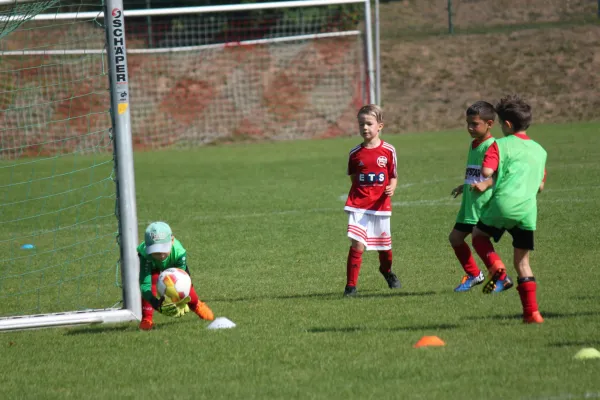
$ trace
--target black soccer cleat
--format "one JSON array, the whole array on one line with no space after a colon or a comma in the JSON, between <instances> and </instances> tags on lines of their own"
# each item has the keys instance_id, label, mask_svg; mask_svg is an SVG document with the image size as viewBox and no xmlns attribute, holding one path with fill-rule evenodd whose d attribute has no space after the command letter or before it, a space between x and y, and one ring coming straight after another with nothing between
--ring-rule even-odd
<instances>
[{"instance_id":1,"label":"black soccer cleat","mask_svg":"<svg viewBox=\"0 0 600 400\"><path fill-rule=\"evenodd\" d=\"M393 272L388 272L390 273L382 273L382 274L386 281L390 289L398 289L402 287L401 283L397 277Z\"/></svg>"},{"instance_id":2,"label":"black soccer cleat","mask_svg":"<svg viewBox=\"0 0 600 400\"><path fill-rule=\"evenodd\" d=\"M344 292L344 296L347 297L353 297L357 295L358 294L357 290L355 286L346 286Z\"/></svg>"}]
</instances>

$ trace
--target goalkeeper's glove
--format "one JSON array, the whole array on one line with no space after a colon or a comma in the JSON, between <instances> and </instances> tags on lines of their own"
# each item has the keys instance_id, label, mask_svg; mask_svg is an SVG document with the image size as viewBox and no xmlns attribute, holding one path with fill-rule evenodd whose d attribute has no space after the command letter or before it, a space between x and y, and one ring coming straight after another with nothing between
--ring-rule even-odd
<instances>
[{"instance_id":1,"label":"goalkeeper's glove","mask_svg":"<svg viewBox=\"0 0 600 400\"><path fill-rule=\"evenodd\" d=\"M158 311L162 314L167 316L176 317L181 317L186 313L190 311L189 307L187 303L191 300L189 295L183 299L175 303L171 301L171 299L164 296L160 298L153 298L151 302L153 308Z\"/></svg>"},{"instance_id":2,"label":"goalkeeper's glove","mask_svg":"<svg viewBox=\"0 0 600 400\"><path fill-rule=\"evenodd\" d=\"M175 317L180 317L184 315L189 312L190 312L190 309L187 303L180 307L178 305L177 310L177 315L176 313Z\"/></svg>"},{"instance_id":3,"label":"goalkeeper's glove","mask_svg":"<svg viewBox=\"0 0 600 400\"><path fill-rule=\"evenodd\" d=\"M184 315L190 311L188 304L188 303L191 299L190 300L190 296L186 296L185 298L173 304L175 304L177 308L177 315L174 316L176 317L180 317Z\"/></svg>"},{"instance_id":4,"label":"goalkeeper's glove","mask_svg":"<svg viewBox=\"0 0 600 400\"><path fill-rule=\"evenodd\" d=\"M178 308L176 304L167 299L164 296L160 298L152 298L151 303L152 307L159 312L164 315L173 317L178 316L179 312Z\"/></svg>"}]
</instances>

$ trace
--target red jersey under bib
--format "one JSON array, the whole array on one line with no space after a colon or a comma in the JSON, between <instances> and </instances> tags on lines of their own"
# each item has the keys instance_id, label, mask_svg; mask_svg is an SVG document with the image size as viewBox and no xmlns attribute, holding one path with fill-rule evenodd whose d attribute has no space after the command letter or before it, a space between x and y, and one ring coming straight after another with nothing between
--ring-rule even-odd
<instances>
[{"instance_id":1,"label":"red jersey under bib","mask_svg":"<svg viewBox=\"0 0 600 400\"><path fill-rule=\"evenodd\" d=\"M377 148L366 148L361 145L356 146L350 151L348 165L348 175L353 176L352 184L344 209L345 211L362 212L377 215L391 215L391 200L389 196L385 195L385 188L389 183L390 179L397 177L396 163L397 164L395 148L390 144L383 141Z\"/></svg>"}]
</instances>

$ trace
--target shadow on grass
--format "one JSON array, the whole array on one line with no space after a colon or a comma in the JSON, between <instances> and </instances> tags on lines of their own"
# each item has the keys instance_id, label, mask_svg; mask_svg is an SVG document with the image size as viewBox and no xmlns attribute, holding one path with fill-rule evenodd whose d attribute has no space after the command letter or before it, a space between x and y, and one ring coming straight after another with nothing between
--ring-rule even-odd
<instances>
[{"instance_id":1,"label":"shadow on grass","mask_svg":"<svg viewBox=\"0 0 600 400\"><path fill-rule=\"evenodd\" d=\"M138 326L138 322L133 322L129 323L125 323L120 325L113 326L102 324L89 325L84 327L70 328L65 333L65 335L99 334L113 333L142 331L139 330ZM187 321L175 320L160 321L154 325L152 331L155 331L175 324L188 322Z\"/></svg>"},{"instance_id":2,"label":"shadow on grass","mask_svg":"<svg viewBox=\"0 0 600 400\"><path fill-rule=\"evenodd\" d=\"M342 292L336 291L336 292L299 294L276 296L253 296L234 298L217 298L205 299L206 303L215 302L239 302L257 300L277 300L300 299L330 299L335 300L343 298ZM437 294L433 291L415 292L391 291L387 293L362 291L353 299L367 298L402 297L428 296Z\"/></svg>"},{"instance_id":3,"label":"shadow on grass","mask_svg":"<svg viewBox=\"0 0 600 400\"><path fill-rule=\"evenodd\" d=\"M125 325L110 326L101 324L89 325L85 327L69 328L65 333L65 335L97 334L117 332L122 332L126 331L137 330L137 324L132 323Z\"/></svg>"},{"instance_id":4,"label":"shadow on grass","mask_svg":"<svg viewBox=\"0 0 600 400\"><path fill-rule=\"evenodd\" d=\"M344 328L334 327L320 327L318 328L311 328L306 330L307 332L312 333L354 333L360 331L366 331L370 329L363 327L348 327Z\"/></svg>"},{"instance_id":5,"label":"shadow on grass","mask_svg":"<svg viewBox=\"0 0 600 400\"><path fill-rule=\"evenodd\" d=\"M363 292L359 292L357 298L373 298L382 297L380 298L387 297L406 297L425 296L429 296L437 294L433 291L417 292L409 292L395 291L391 291L387 293L380 293L382 292L375 293Z\"/></svg>"},{"instance_id":6,"label":"shadow on grass","mask_svg":"<svg viewBox=\"0 0 600 400\"><path fill-rule=\"evenodd\" d=\"M574 296L570 297L570 299L575 300L600 300L600 295L585 295L583 296Z\"/></svg>"},{"instance_id":7,"label":"shadow on grass","mask_svg":"<svg viewBox=\"0 0 600 400\"><path fill-rule=\"evenodd\" d=\"M587 341L583 340L577 341L562 341L550 343L546 346L551 347L570 347L574 346L581 347L591 347L600 346L600 340L596 339L594 339Z\"/></svg>"},{"instance_id":8,"label":"shadow on grass","mask_svg":"<svg viewBox=\"0 0 600 400\"><path fill-rule=\"evenodd\" d=\"M404 326L389 328L379 328L357 327L318 327L305 330L310 333L353 333L361 331L366 331L379 330L395 332L402 331L412 332L415 331L427 331L452 330L460 327L459 325L453 324L441 324L437 325L431 324L433 325L426 325Z\"/></svg>"},{"instance_id":9,"label":"shadow on grass","mask_svg":"<svg viewBox=\"0 0 600 400\"><path fill-rule=\"evenodd\" d=\"M449 330L453 330L461 327L460 325L454 324L440 324L438 325L433 324L429 325L408 326L392 328L386 330L393 331L406 331L410 332L415 331L426 331Z\"/></svg>"},{"instance_id":10,"label":"shadow on grass","mask_svg":"<svg viewBox=\"0 0 600 400\"><path fill-rule=\"evenodd\" d=\"M590 316L600 316L600 311L581 311L569 313L542 312L542 315L546 318L569 318L573 317Z\"/></svg>"},{"instance_id":11,"label":"shadow on grass","mask_svg":"<svg viewBox=\"0 0 600 400\"><path fill-rule=\"evenodd\" d=\"M544 319L565 318L581 317L590 316L596 316L600 315L600 311L586 311L567 313L546 312L542 310L542 315ZM498 320L521 319L523 314L494 314L496 315L474 316L465 317L465 319L472 320Z\"/></svg>"}]
</instances>

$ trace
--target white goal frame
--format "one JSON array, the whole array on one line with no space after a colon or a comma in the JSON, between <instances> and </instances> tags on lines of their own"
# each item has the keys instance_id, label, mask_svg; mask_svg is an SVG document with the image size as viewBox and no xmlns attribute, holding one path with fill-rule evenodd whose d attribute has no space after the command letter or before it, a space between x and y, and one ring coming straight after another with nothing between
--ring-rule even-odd
<instances>
[{"instance_id":1,"label":"white goal frame","mask_svg":"<svg viewBox=\"0 0 600 400\"><path fill-rule=\"evenodd\" d=\"M129 105L129 97L123 7L122 0L105 0L104 13L106 17L106 43L108 59L111 100L111 115L114 143L117 197L121 271L123 294L123 308L94 309L70 312L8 317L0 317L0 331L19 330L52 327L136 321L141 320L141 295L139 285L139 262L136 251L138 237L133 154ZM41 14L36 17L44 18ZM12 4L18 0L11 0ZM117 48L119 56L115 54ZM95 17L99 13L93 13Z\"/></svg>"}]
</instances>

